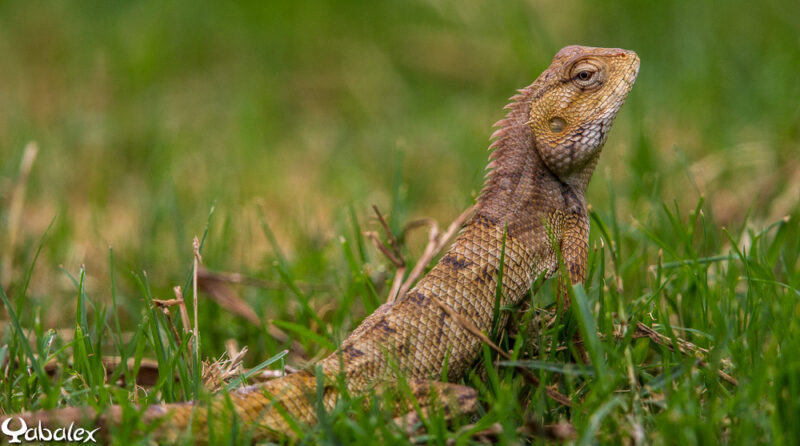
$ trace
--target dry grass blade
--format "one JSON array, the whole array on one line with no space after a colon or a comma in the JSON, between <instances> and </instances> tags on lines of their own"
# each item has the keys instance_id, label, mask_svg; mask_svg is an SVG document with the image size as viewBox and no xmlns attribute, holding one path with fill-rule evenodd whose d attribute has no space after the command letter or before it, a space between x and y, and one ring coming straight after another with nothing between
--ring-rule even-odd
<instances>
[{"instance_id":1,"label":"dry grass blade","mask_svg":"<svg viewBox=\"0 0 800 446\"><path fill-rule=\"evenodd\" d=\"M637 322L636 327L636 333L637 337L646 337L650 339L654 342L674 351L674 344L670 338L657 332L641 322ZM676 337L678 349L683 354L689 356L693 356L700 359L700 365L707 368L708 364L703 358L708 355L709 351L692 343ZM725 381L735 386L738 386L738 380L722 370L717 370L718 376ZM732 368L732 365L728 359L722 359L722 364L728 368Z\"/></svg>"},{"instance_id":2,"label":"dry grass blade","mask_svg":"<svg viewBox=\"0 0 800 446\"><path fill-rule=\"evenodd\" d=\"M20 163L19 174L16 182L14 183L8 208L7 224L8 229L6 237L6 241L2 256L2 270L0 270L0 279L8 285L11 282L10 277L13 271L12 264L17 241L25 197L25 193L28 180L34 162L38 153L38 145L34 142L29 142L26 146Z\"/></svg>"},{"instance_id":3,"label":"dry grass blade","mask_svg":"<svg viewBox=\"0 0 800 446\"><path fill-rule=\"evenodd\" d=\"M437 299L432 299L447 315L472 334L488 345L505 360L512 360L513 358L505 351L498 346L487 336L475 326L473 322L459 314L446 304ZM548 396L561 404L570 407L571 403L567 397L556 391L546 387L545 389ZM540 379L529 370L525 368L517 367L528 381L532 383L536 388L540 387Z\"/></svg>"},{"instance_id":4,"label":"dry grass blade","mask_svg":"<svg viewBox=\"0 0 800 446\"><path fill-rule=\"evenodd\" d=\"M200 267L198 271L198 284L202 290L204 282L210 281L249 286L266 289L277 290L283 290L288 289L285 283L276 281L271 281L245 275L240 273L213 271ZM328 288L323 285L311 285L306 283L296 282L292 284L303 292L313 291Z\"/></svg>"},{"instance_id":5,"label":"dry grass blade","mask_svg":"<svg viewBox=\"0 0 800 446\"><path fill-rule=\"evenodd\" d=\"M213 393L215 393L223 389L229 381L243 373L242 362L247 352L247 347L245 346L240 351L234 352L232 356L227 352L214 362L203 361L201 379L204 387Z\"/></svg>"},{"instance_id":6,"label":"dry grass blade","mask_svg":"<svg viewBox=\"0 0 800 446\"><path fill-rule=\"evenodd\" d=\"M290 337L278 327L269 323L264 324L255 311L228 283L251 284L258 286L262 282L258 279L254 279L235 273L217 273L200 268L198 275L198 287L206 293L213 300L224 309L245 319L254 325L260 327L265 325L270 336L282 343L290 342ZM290 352L294 360L308 361L308 354L303 346L298 341L291 341Z\"/></svg>"},{"instance_id":7,"label":"dry grass blade","mask_svg":"<svg viewBox=\"0 0 800 446\"><path fill-rule=\"evenodd\" d=\"M182 292L180 286L173 287L173 291L177 299L180 313L182 322L186 330L190 327L190 323Z\"/></svg>"},{"instance_id":8,"label":"dry grass blade","mask_svg":"<svg viewBox=\"0 0 800 446\"><path fill-rule=\"evenodd\" d=\"M249 304L237 294L235 290L225 282L220 280L206 271L198 275L198 284L199 288L209 295L214 301L224 309L232 313L242 317L254 325L261 326L261 321L257 314Z\"/></svg>"}]
</instances>

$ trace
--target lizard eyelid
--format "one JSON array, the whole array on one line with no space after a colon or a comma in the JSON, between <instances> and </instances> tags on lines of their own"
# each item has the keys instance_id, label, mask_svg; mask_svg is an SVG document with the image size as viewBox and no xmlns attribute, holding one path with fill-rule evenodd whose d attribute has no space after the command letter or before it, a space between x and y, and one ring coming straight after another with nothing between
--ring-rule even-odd
<instances>
[{"instance_id":1,"label":"lizard eyelid","mask_svg":"<svg viewBox=\"0 0 800 446\"><path fill-rule=\"evenodd\" d=\"M602 64L590 59L584 59L578 61L573 64L569 73L569 78L582 89L597 87L603 83L604 79L604 67Z\"/></svg>"}]
</instances>

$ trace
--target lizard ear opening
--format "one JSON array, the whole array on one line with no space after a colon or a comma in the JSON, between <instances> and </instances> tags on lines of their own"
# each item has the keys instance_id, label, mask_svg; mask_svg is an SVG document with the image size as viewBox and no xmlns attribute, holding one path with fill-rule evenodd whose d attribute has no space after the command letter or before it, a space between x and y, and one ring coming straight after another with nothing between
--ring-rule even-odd
<instances>
[{"instance_id":1,"label":"lizard ear opening","mask_svg":"<svg viewBox=\"0 0 800 446\"><path fill-rule=\"evenodd\" d=\"M549 120L549 126L550 130L554 133L559 133L563 132L566 128L566 122L563 118L559 117L554 117Z\"/></svg>"}]
</instances>

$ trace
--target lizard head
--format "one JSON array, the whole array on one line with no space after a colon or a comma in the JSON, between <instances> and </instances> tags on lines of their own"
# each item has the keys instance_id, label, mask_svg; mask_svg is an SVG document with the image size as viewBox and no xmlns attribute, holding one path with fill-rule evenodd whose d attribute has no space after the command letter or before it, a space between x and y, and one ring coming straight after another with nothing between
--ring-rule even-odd
<instances>
[{"instance_id":1,"label":"lizard head","mask_svg":"<svg viewBox=\"0 0 800 446\"><path fill-rule=\"evenodd\" d=\"M551 65L533 84L528 124L531 129L537 151L548 168L563 181L569 184L586 187L615 116L624 102L638 74L639 59L635 52L626 50L570 46L564 48L556 54Z\"/></svg>"}]
</instances>

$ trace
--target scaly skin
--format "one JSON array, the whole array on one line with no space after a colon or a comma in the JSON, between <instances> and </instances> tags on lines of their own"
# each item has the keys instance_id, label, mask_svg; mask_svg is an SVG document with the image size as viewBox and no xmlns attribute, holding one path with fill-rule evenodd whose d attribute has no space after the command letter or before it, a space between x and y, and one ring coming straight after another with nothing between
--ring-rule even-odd
<instances>
[{"instance_id":1,"label":"scaly skin","mask_svg":"<svg viewBox=\"0 0 800 446\"><path fill-rule=\"evenodd\" d=\"M585 192L610 127L638 75L639 59L633 51L572 46L562 49L536 81L511 99L506 117L495 125L500 128L494 133L487 179L474 213L451 248L425 277L408 293L378 308L344 341L339 350L319 363L325 376L322 401L329 410L338 398L336 378L341 372L350 394L361 394L379 385L390 386L401 373L417 389L436 388L446 394L454 389L444 383L424 384L441 377L446 356L449 381L458 380L478 357L482 343L442 309L442 303L484 331L491 330L501 255L504 259L502 293L502 305L516 305L528 291L534 277L552 275L558 268L558 250L572 284L585 280L589 225ZM315 398L317 380L311 371L303 371L212 399L213 412L222 408L228 395L244 426L259 439L276 439L296 435L281 412L289 413L294 420L310 425L316 422ZM143 419L150 422L165 418L155 433L161 440L175 440L185 433L192 417L194 438L206 436L208 409L191 402L149 407ZM75 408L28 415L28 420L68 421L84 413ZM454 390L456 410L469 411L475 408L475 392ZM97 420L102 424L120 422L119 408L113 408Z\"/></svg>"}]
</instances>

